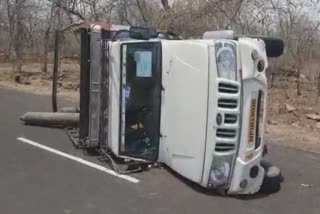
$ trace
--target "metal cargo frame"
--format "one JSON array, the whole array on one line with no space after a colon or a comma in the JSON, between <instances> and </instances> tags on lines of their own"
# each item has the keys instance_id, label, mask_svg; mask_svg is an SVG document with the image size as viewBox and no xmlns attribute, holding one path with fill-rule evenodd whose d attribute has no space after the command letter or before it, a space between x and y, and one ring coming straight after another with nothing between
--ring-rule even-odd
<instances>
[{"instance_id":1,"label":"metal cargo frame","mask_svg":"<svg viewBox=\"0 0 320 214\"><path fill-rule=\"evenodd\" d=\"M106 150L107 148L108 103L109 89L109 64L108 53L109 51L108 42L112 37L112 31L102 29L98 26L90 28L81 28L81 58L80 81L80 125L79 142L83 147L91 149L102 149Z\"/></svg>"}]
</instances>

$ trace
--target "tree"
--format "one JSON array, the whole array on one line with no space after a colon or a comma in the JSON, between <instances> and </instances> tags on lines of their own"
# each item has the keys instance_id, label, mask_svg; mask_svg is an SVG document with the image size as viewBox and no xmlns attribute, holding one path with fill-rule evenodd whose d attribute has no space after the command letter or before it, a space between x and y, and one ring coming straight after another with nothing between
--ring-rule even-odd
<instances>
[{"instance_id":1,"label":"tree","mask_svg":"<svg viewBox=\"0 0 320 214\"><path fill-rule=\"evenodd\" d=\"M42 66L42 71L45 75L47 73L48 69L48 56L50 40L50 34L52 33L52 29L55 22L55 16L56 12L55 8L55 4L56 3L52 2L50 12L46 18L47 21L46 24L47 25L45 30L44 37L44 44Z\"/></svg>"},{"instance_id":2,"label":"tree","mask_svg":"<svg viewBox=\"0 0 320 214\"><path fill-rule=\"evenodd\" d=\"M20 81L20 75L22 68L22 57L23 39L23 35L24 31L23 22L24 11L26 4L26 0L6 0L7 11L7 15L9 22L10 34L14 36L11 37L10 44L10 48L13 47L15 55L14 58L14 77L17 82Z\"/></svg>"},{"instance_id":3,"label":"tree","mask_svg":"<svg viewBox=\"0 0 320 214\"><path fill-rule=\"evenodd\" d=\"M270 0L273 9L277 11L278 19L278 23L280 31L281 38L283 38L288 51L293 61L294 68L296 69L297 89L297 95L301 96L302 92L301 87L301 72L304 68L305 64L309 61L312 53L312 48L316 39L319 35L319 29L320 23L317 17L318 17L319 1L315 0L302 1L292 0L279 1L274 0Z\"/></svg>"}]
</instances>

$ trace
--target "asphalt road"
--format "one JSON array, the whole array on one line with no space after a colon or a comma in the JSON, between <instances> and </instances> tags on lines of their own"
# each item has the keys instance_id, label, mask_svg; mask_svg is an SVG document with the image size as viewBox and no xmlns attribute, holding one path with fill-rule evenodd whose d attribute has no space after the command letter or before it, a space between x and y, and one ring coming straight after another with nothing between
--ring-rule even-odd
<instances>
[{"instance_id":1,"label":"asphalt road","mask_svg":"<svg viewBox=\"0 0 320 214\"><path fill-rule=\"evenodd\" d=\"M224 197L208 193L178 177L165 169L153 169L147 172L132 175L140 180L139 184L135 184L99 171L18 141L17 137L24 137L42 144L95 162L97 158L85 156L81 151L75 149L62 130L23 126L18 119L20 115L27 111L43 111L50 110L50 97L34 95L4 89L0 89L0 134L1 138L0 161L0 213L7 214L44 214L88 214L101 213L108 214L155 213L176 214L193 213L210 213L267 214L271 213L276 214L320 214L320 157L308 153L273 145L269 150L269 158L282 169L285 179L280 192L270 195L258 195L244 198ZM300 184L311 185L309 187Z\"/></svg>"}]
</instances>

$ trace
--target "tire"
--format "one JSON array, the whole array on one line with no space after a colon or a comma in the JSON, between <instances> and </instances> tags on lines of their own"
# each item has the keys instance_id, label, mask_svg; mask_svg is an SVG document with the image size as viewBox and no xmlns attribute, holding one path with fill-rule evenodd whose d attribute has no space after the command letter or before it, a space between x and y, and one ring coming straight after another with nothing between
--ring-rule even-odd
<instances>
[{"instance_id":1,"label":"tire","mask_svg":"<svg viewBox=\"0 0 320 214\"><path fill-rule=\"evenodd\" d=\"M281 172L279 168L270 164L266 162L262 162L261 165L265 170L265 174L263 182L261 187L260 190L261 193L268 194L276 193L276 192L280 191L281 187L281 183L283 180L283 176L282 178Z\"/></svg>"}]
</instances>

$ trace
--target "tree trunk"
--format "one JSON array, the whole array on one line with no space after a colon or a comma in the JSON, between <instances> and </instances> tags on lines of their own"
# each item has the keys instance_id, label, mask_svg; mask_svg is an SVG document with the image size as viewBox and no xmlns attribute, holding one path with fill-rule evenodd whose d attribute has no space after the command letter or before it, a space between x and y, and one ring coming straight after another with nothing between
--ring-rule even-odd
<instances>
[{"instance_id":1,"label":"tree trunk","mask_svg":"<svg viewBox=\"0 0 320 214\"><path fill-rule=\"evenodd\" d=\"M275 79L275 72L272 71L270 81L270 88L273 88Z\"/></svg>"},{"instance_id":2,"label":"tree trunk","mask_svg":"<svg viewBox=\"0 0 320 214\"><path fill-rule=\"evenodd\" d=\"M43 74L46 74L48 70L48 48L46 43L44 49L43 64L43 71L42 69Z\"/></svg>"},{"instance_id":3,"label":"tree trunk","mask_svg":"<svg viewBox=\"0 0 320 214\"><path fill-rule=\"evenodd\" d=\"M146 15L147 8L146 7L146 2L144 1L136 0L137 6L139 10L141 16L144 23L145 24L149 24L149 21Z\"/></svg>"},{"instance_id":4,"label":"tree trunk","mask_svg":"<svg viewBox=\"0 0 320 214\"><path fill-rule=\"evenodd\" d=\"M301 96L302 92L301 94L301 68L302 70L301 65L298 66L297 75L297 95L300 96Z\"/></svg>"},{"instance_id":5,"label":"tree trunk","mask_svg":"<svg viewBox=\"0 0 320 214\"><path fill-rule=\"evenodd\" d=\"M300 96L301 96L301 81L300 74L301 70L299 66L298 70L297 83L297 95Z\"/></svg>"},{"instance_id":6,"label":"tree trunk","mask_svg":"<svg viewBox=\"0 0 320 214\"><path fill-rule=\"evenodd\" d=\"M169 0L161 0L162 6L164 10L164 11L162 19L167 21L166 22L166 24L165 28L170 31L174 32L178 29L175 28L175 20L172 19L171 8L169 4ZM180 23L180 16L179 18L179 25Z\"/></svg>"},{"instance_id":7,"label":"tree trunk","mask_svg":"<svg viewBox=\"0 0 320 214\"><path fill-rule=\"evenodd\" d=\"M171 9L170 8L168 0L161 0L162 4L163 7L166 12L167 12Z\"/></svg>"},{"instance_id":8,"label":"tree trunk","mask_svg":"<svg viewBox=\"0 0 320 214\"><path fill-rule=\"evenodd\" d=\"M9 25L9 31L10 35L15 35L15 15L12 11L12 7L13 7L12 3L8 0L6 0L7 10L7 14ZM13 47L14 41L14 36L11 36L9 42L9 58L11 61L12 57L16 57L11 55L14 49Z\"/></svg>"},{"instance_id":9,"label":"tree trunk","mask_svg":"<svg viewBox=\"0 0 320 214\"><path fill-rule=\"evenodd\" d=\"M14 65L14 77L16 82L20 82L20 77L22 70L22 60L21 39L21 35L20 37L19 33L21 29L19 25L21 24L18 24L16 35L16 39L14 43L15 56Z\"/></svg>"},{"instance_id":10,"label":"tree trunk","mask_svg":"<svg viewBox=\"0 0 320 214\"><path fill-rule=\"evenodd\" d=\"M43 63L42 70L43 74L46 74L48 70L48 55L49 49L50 33L52 25L53 20L54 22L55 5L55 1L53 1L52 4L51 8L50 17L48 21L48 25L46 31L45 30L44 41L44 47L43 58L42 65Z\"/></svg>"},{"instance_id":11,"label":"tree trunk","mask_svg":"<svg viewBox=\"0 0 320 214\"><path fill-rule=\"evenodd\" d=\"M22 14L24 6L24 1L20 1L16 0L15 6L16 8L16 25L14 47L15 52L14 69L14 79L16 82L20 82L21 80L22 62L22 49L23 43L22 45L23 35L23 25L22 21L23 17Z\"/></svg>"},{"instance_id":12,"label":"tree trunk","mask_svg":"<svg viewBox=\"0 0 320 214\"><path fill-rule=\"evenodd\" d=\"M43 71L42 69L43 74L46 74L48 70L48 51L49 45L50 33L50 29L48 28L45 34L44 43L43 61L42 64L43 62L43 68L42 66Z\"/></svg>"},{"instance_id":13,"label":"tree trunk","mask_svg":"<svg viewBox=\"0 0 320 214\"><path fill-rule=\"evenodd\" d=\"M318 73L318 86L317 84L318 92L318 97L320 97L320 70Z\"/></svg>"},{"instance_id":14,"label":"tree trunk","mask_svg":"<svg viewBox=\"0 0 320 214\"><path fill-rule=\"evenodd\" d=\"M52 93L52 102L53 112L57 112L57 85L59 68L60 58L60 49L59 45L60 41L60 31L58 30L56 30L55 35L55 40L54 57L53 75Z\"/></svg>"}]
</instances>

